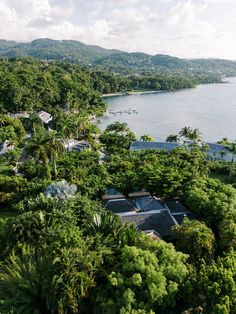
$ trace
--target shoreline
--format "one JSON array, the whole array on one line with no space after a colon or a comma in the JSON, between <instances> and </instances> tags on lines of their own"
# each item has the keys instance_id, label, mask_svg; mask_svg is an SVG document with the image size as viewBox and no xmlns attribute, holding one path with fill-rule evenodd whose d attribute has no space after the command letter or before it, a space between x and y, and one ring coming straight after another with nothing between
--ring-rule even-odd
<instances>
[{"instance_id":1,"label":"shoreline","mask_svg":"<svg viewBox=\"0 0 236 314\"><path fill-rule=\"evenodd\" d=\"M101 95L102 98L112 97L125 96L134 95L151 94L164 92L166 91L155 90L152 90L148 91L136 91L138 92L133 91L127 92L129 91L125 92L121 92L105 94Z\"/></svg>"}]
</instances>

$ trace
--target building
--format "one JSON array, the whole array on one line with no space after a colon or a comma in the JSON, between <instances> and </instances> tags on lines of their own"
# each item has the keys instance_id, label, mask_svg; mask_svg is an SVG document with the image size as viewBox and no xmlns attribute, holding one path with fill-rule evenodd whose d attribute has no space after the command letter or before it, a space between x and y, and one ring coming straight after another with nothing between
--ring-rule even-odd
<instances>
[{"instance_id":1,"label":"building","mask_svg":"<svg viewBox=\"0 0 236 314\"><path fill-rule=\"evenodd\" d=\"M181 224L185 217L192 219L197 218L180 203L176 200L165 202L151 195L147 192L140 192L136 193L131 193L127 199L123 194L105 195L103 198L104 207L108 210L119 216L123 223L134 223L138 229L147 233L152 234L157 238L161 238L165 240L172 240L174 236L172 229L173 226Z\"/></svg>"},{"instance_id":2,"label":"building","mask_svg":"<svg viewBox=\"0 0 236 314\"><path fill-rule=\"evenodd\" d=\"M43 123L47 124L51 121L52 121L53 118L51 114L44 111L39 111L37 114L39 118Z\"/></svg>"},{"instance_id":3,"label":"building","mask_svg":"<svg viewBox=\"0 0 236 314\"><path fill-rule=\"evenodd\" d=\"M90 144L88 142L84 141L80 141L73 139L69 139L71 140L66 141L64 144L65 149L69 152L75 151L79 152L85 149L86 149L90 148Z\"/></svg>"},{"instance_id":4,"label":"building","mask_svg":"<svg viewBox=\"0 0 236 314\"><path fill-rule=\"evenodd\" d=\"M151 149L162 150L171 151L176 148L179 147L183 146L182 145L178 143L160 142L139 141L136 141L131 144L130 149L131 150L136 151L134 150Z\"/></svg>"},{"instance_id":5,"label":"building","mask_svg":"<svg viewBox=\"0 0 236 314\"><path fill-rule=\"evenodd\" d=\"M173 150L178 147L184 147L184 146L189 150L191 150L194 146L195 148L194 142L190 141L184 144L177 143L159 142L136 141L131 144L130 149L133 151L146 149L145 150L155 149L158 150L164 150L169 152ZM206 147L205 153L206 153L208 158L210 159L219 160L230 161L232 158L232 153L230 153L228 149L223 145L212 143L205 143L201 142L203 143L198 143L199 147L202 148L206 145L207 149Z\"/></svg>"},{"instance_id":6,"label":"building","mask_svg":"<svg viewBox=\"0 0 236 314\"><path fill-rule=\"evenodd\" d=\"M209 158L216 160L221 160L230 161L232 158L232 154L224 145L211 143L206 143L206 144L208 148L206 151L206 155L207 154Z\"/></svg>"}]
</instances>

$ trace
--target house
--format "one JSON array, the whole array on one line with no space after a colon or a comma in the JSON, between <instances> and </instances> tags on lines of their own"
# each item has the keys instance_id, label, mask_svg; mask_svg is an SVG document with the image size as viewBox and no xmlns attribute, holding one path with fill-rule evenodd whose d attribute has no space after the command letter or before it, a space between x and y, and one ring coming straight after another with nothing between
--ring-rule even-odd
<instances>
[{"instance_id":1,"label":"house","mask_svg":"<svg viewBox=\"0 0 236 314\"><path fill-rule=\"evenodd\" d=\"M69 152L75 151L79 152L87 148L90 148L90 144L88 142L84 141L79 141L74 139L70 139L64 143L64 145L65 149Z\"/></svg>"},{"instance_id":2,"label":"house","mask_svg":"<svg viewBox=\"0 0 236 314\"><path fill-rule=\"evenodd\" d=\"M128 198L121 194L107 195L103 196L103 205L108 210L119 216L123 223L134 223L138 229L148 234L152 234L156 238L167 240L172 240L174 236L172 229L173 226L181 224L184 218L187 217L190 219L196 219L196 216L189 211L177 200L173 200L165 202L153 196L151 196L149 192L138 192L134 193L130 193Z\"/></svg>"},{"instance_id":3,"label":"house","mask_svg":"<svg viewBox=\"0 0 236 314\"><path fill-rule=\"evenodd\" d=\"M177 143L162 142L158 142L140 141L136 141L132 143L130 147L130 150L134 151L138 150L149 149L164 150L171 151L178 147L181 147L181 144Z\"/></svg>"},{"instance_id":4,"label":"house","mask_svg":"<svg viewBox=\"0 0 236 314\"><path fill-rule=\"evenodd\" d=\"M232 154L224 145L211 143L207 143L205 144L209 147L206 151L206 155L207 154L209 158L211 158L215 160L221 160L230 161L232 158Z\"/></svg>"},{"instance_id":5,"label":"house","mask_svg":"<svg viewBox=\"0 0 236 314\"><path fill-rule=\"evenodd\" d=\"M158 234L161 238L166 240L170 240L173 238L173 234L172 227L179 224L173 219L173 218L169 212L168 210L154 210L154 211L134 213L128 213L120 214L119 216L122 222L125 223L132 223L136 225L139 230L148 232L148 231L152 230Z\"/></svg>"},{"instance_id":6,"label":"house","mask_svg":"<svg viewBox=\"0 0 236 314\"><path fill-rule=\"evenodd\" d=\"M6 140L1 144L0 145L0 155L4 155L8 153L10 151L14 149L15 147L14 145L10 145L9 141L7 140Z\"/></svg>"},{"instance_id":7,"label":"house","mask_svg":"<svg viewBox=\"0 0 236 314\"><path fill-rule=\"evenodd\" d=\"M51 114L46 112L42 110L43 111L39 111L37 114L39 118L43 123L48 124L51 120L52 122L52 116Z\"/></svg>"},{"instance_id":8,"label":"house","mask_svg":"<svg viewBox=\"0 0 236 314\"><path fill-rule=\"evenodd\" d=\"M169 201L165 201L165 203L169 210L171 214L177 222L179 224L181 224L183 222L184 218L193 219L197 219L197 216L184 207L178 200L171 200Z\"/></svg>"},{"instance_id":9,"label":"house","mask_svg":"<svg viewBox=\"0 0 236 314\"><path fill-rule=\"evenodd\" d=\"M178 143L158 142L136 141L131 144L130 149L131 150L133 151L147 149L165 150L169 152L173 150L178 147L186 147L190 150L195 146L193 141L188 141L185 145ZM232 153L230 153L228 149L223 145L212 143L202 143L204 142L196 144L201 148L205 145L209 146L205 152L208 158L217 160L221 160L230 161L232 158Z\"/></svg>"}]
</instances>

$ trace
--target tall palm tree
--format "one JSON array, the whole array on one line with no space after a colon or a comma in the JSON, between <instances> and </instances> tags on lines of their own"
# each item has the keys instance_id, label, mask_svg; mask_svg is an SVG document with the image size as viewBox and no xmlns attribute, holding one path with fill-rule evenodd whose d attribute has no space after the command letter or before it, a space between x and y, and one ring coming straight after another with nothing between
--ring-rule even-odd
<instances>
[{"instance_id":1,"label":"tall palm tree","mask_svg":"<svg viewBox=\"0 0 236 314\"><path fill-rule=\"evenodd\" d=\"M199 130L200 129L195 129L190 132L188 137L190 137L188 138L194 142L199 142L201 139L201 134Z\"/></svg>"},{"instance_id":2,"label":"tall palm tree","mask_svg":"<svg viewBox=\"0 0 236 314\"><path fill-rule=\"evenodd\" d=\"M60 132L63 137L67 139L73 138L76 134L77 129L73 118L73 115L66 113L68 114L65 114L59 115L56 123L56 128L58 132Z\"/></svg>"},{"instance_id":3,"label":"tall palm tree","mask_svg":"<svg viewBox=\"0 0 236 314\"><path fill-rule=\"evenodd\" d=\"M230 167L229 171L228 180L230 180L232 176L233 172L233 166L236 153L236 141L233 142L229 144L231 145L226 146L226 147L232 154L232 158L230 163Z\"/></svg>"},{"instance_id":4,"label":"tall palm tree","mask_svg":"<svg viewBox=\"0 0 236 314\"><path fill-rule=\"evenodd\" d=\"M187 141L188 140L189 140L191 136L192 130L190 127L184 127L184 129L183 127L179 133L179 136L184 138L183 144L184 142L184 145Z\"/></svg>"},{"instance_id":5,"label":"tall palm tree","mask_svg":"<svg viewBox=\"0 0 236 314\"><path fill-rule=\"evenodd\" d=\"M34 158L35 160L43 163L45 167L47 176L50 180L51 178L51 174L49 164L50 161L53 161L54 165L54 172L55 176L57 175L56 166L56 160L57 154L63 151L64 149L62 142L57 136L58 135L54 132L49 132L42 127L40 127L31 139L27 143L25 147L26 154Z\"/></svg>"}]
</instances>

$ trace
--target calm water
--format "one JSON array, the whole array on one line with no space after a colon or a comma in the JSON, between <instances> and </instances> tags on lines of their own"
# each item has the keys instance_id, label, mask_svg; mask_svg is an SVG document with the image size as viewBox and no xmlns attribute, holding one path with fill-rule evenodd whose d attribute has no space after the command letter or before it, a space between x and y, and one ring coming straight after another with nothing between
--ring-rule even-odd
<instances>
[{"instance_id":1,"label":"calm water","mask_svg":"<svg viewBox=\"0 0 236 314\"><path fill-rule=\"evenodd\" d=\"M184 90L173 92L167 92L154 94L138 95L132 95L106 98L105 100L110 105L108 111L111 109L115 111L131 108L136 108L139 114L117 114L114 116L107 112L100 120L101 121L99 125L101 129L105 129L107 125L116 121L127 122L129 126L136 134L138 138L143 134L149 134L157 140L165 140L168 135L178 133L182 127L189 126L192 128L198 128L201 132L205 140L214 142L224 137L230 138L231 140L236 139L236 78L231 78L229 84L219 84L201 85L194 89Z\"/></svg>"}]
</instances>

